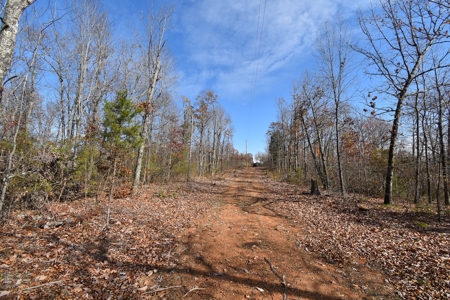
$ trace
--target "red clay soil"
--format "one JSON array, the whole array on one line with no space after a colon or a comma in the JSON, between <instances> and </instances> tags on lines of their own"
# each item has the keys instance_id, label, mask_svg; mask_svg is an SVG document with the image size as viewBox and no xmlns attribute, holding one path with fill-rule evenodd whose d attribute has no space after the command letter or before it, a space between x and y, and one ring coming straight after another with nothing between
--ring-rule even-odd
<instances>
[{"instance_id":1,"label":"red clay soil","mask_svg":"<svg viewBox=\"0 0 450 300\"><path fill-rule=\"evenodd\" d=\"M82 199L68 203L48 203L39 210L14 212L0 228L0 298L13 299L252 299L395 299L394 290L382 273L367 266L366 261L355 256L340 262L327 261L314 250L301 245L307 236L312 236L305 219L282 209L277 213L270 209L290 195L298 193L295 186L275 182L267 176L263 168L248 168L227 173L222 177L185 184L151 185L135 196L111 201L109 225L105 224L108 199ZM320 240L321 236L313 236Z\"/></svg>"},{"instance_id":2,"label":"red clay soil","mask_svg":"<svg viewBox=\"0 0 450 300\"><path fill-rule=\"evenodd\" d=\"M215 183L222 188L207 216L198 219L195 225L181 238L181 242L176 251L175 266L169 287L173 287L155 299L178 299L182 297L186 299L395 299L392 288L387 286L381 273L365 266L364 259L356 259L344 264L333 264L325 262L319 255L301 250L295 242L304 235L302 220L288 219L266 208L268 202L265 195L269 192L264 184L268 179L263 168L248 168L230 173ZM183 285L183 290L175 288Z\"/></svg>"}]
</instances>

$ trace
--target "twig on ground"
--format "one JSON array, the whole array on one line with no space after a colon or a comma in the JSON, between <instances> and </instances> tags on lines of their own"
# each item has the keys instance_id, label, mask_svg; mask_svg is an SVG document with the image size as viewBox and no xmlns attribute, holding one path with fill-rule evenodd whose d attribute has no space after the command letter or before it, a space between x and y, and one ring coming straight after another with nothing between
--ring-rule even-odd
<instances>
[{"instance_id":1,"label":"twig on ground","mask_svg":"<svg viewBox=\"0 0 450 300\"><path fill-rule=\"evenodd\" d=\"M36 286L26 288L21 291L24 291L31 290L46 286L53 284L59 283L63 281L61 280L58 281L50 282Z\"/></svg>"},{"instance_id":2,"label":"twig on ground","mask_svg":"<svg viewBox=\"0 0 450 300\"><path fill-rule=\"evenodd\" d=\"M203 290L206 288L200 288L196 286L194 286L194 287L190 289L187 293L186 293L181 297L183 298L191 292L197 290Z\"/></svg>"},{"instance_id":3,"label":"twig on ground","mask_svg":"<svg viewBox=\"0 0 450 300\"><path fill-rule=\"evenodd\" d=\"M283 296L283 300L287 300L287 287L285 279L285 275L283 273L282 278L283 289L284 291Z\"/></svg>"},{"instance_id":4,"label":"twig on ground","mask_svg":"<svg viewBox=\"0 0 450 300\"><path fill-rule=\"evenodd\" d=\"M283 300L287 300L287 285L285 279L285 275L280 275L275 269L270 261L266 258L263 259L269 264L269 265L273 273L281 280L281 284L283 285Z\"/></svg>"},{"instance_id":5,"label":"twig on ground","mask_svg":"<svg viewBox=\"0 0 450 300\"><path fill-rule=\"evenodd\" d=\"M178 288L182 288L185 286L168 286L170 287L161 288L149 291L142 294L143 295L147 294L154 293L167 290L172 289Z\"/></svg>"},{"instance_id":6,"label":"twig on ground","mask_svg":"<svg viewBox=\"0 0 450 300\"><path fill-rule=\"evenodd\" d=\"M100 231L102 232L104 230L109 226L110 220L110 205L108 202L107 209L107 213L105 225L102 227Z\"/></svg>"},{"instance_id":7,"label":"twig on ground","mask_svg":"<svg viewBox=\"0 0 450 300\"><path fill-rule=\"evenodd\" d=\"M281 277L283 276L279 274L275 269L270 261L266 258L263 259L269 264L269 265L273 273L281 280L284 279Z\"/></svg>"}]
</instances>

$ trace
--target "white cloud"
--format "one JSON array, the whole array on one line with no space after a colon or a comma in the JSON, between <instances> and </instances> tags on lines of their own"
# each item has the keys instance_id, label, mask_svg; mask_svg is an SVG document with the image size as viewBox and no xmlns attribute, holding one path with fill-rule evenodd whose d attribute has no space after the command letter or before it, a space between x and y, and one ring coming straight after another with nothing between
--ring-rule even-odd
<instances>
[{"instance_id":1,"label":"white cloud","mask_svg":"<svg viewBox=\"0 0 450 300\"><path fill-rule=\"evenodd\" d=\"M181 76L188 81L180 80L180 82L191 90L196 86L200 89L210 88L226 93L232 98L242 94L244 101L248 99L252 89L252 84L257 64L258 83L281 80L284 74L290 76L300 64L305 63L316 35L316 31L327 18L335 18L338 12L342 15L348 15L356 10L358 6L368 1L366 0L349 1L343 0L338 1L326 0L304 1L293 0L275 1L267 1L259 60L256 62L255 51L258 47L257 28L259 5L260 1L256 0L246 1L221 1L200 0L185 2L178 8L183 11L176 11L174 30L183 33L182 41L177 42L183 48L178 50L183 52L183 69L191 69ZM293 81L292 77L283 80ZM184 90L185 86L180 87Z\"/></svg>"}]
</instances>

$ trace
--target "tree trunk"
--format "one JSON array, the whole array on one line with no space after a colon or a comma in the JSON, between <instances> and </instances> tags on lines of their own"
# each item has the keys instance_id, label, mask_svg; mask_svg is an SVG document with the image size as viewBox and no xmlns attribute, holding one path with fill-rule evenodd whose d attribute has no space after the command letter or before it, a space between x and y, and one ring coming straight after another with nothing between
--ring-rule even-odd
<instances>
[{"instance_id":1,"label":"tree trunk","mask_svg":"<svg viewBox=\"0 0 450 300\"><path fill-rule=\"evenodd\" d=\"M147 99L146 104L146 110L144 113L144 118L143 118L141 134L142 139L142 143L138 150L137 164L136 165L134 182L133 187L133 192L137 193L139 187L141 170L142 168L142 163L146 144L146 140L148 133L149 121L151 105L153 101L155 91L160 69L160 59L158 54L156 65L153 76L152 81L150 85Z\"/></svg>"},{"instance_id":2,"label":"tree trunk","mask_svg":"<svg viewBox=\"0 0 450 300\"><path fill-rule=\"evenodd\" d=\"M11 66L15 48L16 39L18 32L20 18L24 10L29 6L35 2L35 0L7 0L3 9L4 13L1 19L0 36L0 104L2 101L2 97L6 75Z\"/></svg>"},{"instance_id":3,"label":"tree trunk","mask_svg":"<svg viewBox=\"0 0 450 300\"><path fill-rule=\"evenodd\" d=\"M171 172L172 156L172 148L169 148L168 154L169 158L168 165L167 178L167 182L170 182Z\"/></svg>"},{"instance_id":4,"label":"tree trunk","mask_svg":"<svg viewBox=\"0 0 450 300\"><path fill-rule=\"evenodd\" d=\"M29 68L31 76L30 77L30 81L28 89L26 92L28 93L28 103L27 112L25 116L25 127L27 132L29 128L29 124L33 109L36 100L35 93L35 85L37 72L36 59L37 54L39 50L40 44L41 43L42 31L39 35L38 40L36 43L35 50L34 48L32 59Z\"/></svg>"},{"instance_id":5,"label":"tree trunk","mask_svg":"<svg viewBox=\"0 0 450 300\"><path fill-rule=\"evenodd\" d=\"M387 205L392 204L392 186L394 167L394 159L398 134L398 128L399 128L403 102L407 96L407 92L419 67L420 62L427 51L423 51L425 52L421 55L420 55L406 81L398 95L396 109L394 115L394 119L392 128L391 133L389 150L388 155L388 163L386 176L385 187L385 191L384 204Z\"/></svg>"},{"instance_id":6,"label":"tree trunk","mask_svg":"<svg viewBox=\"0 0 450 300\"><path fill-rule=\"evenodd\" d=\"M439 68L434 65L427 64L423 59L430 49L441 43L444 30L448 24L448 12L439 1L403 0L399 1L381 1L371 7L368 18L364 17L359 18L360 26L369 44L370 49L356 48L361 53L372 62L375 69L374 74L384 77L388 84L388 90L391 95L395 95L397 101L391 133L385 187L384 204L392 204L392 186L394 167L394 159L402 109L402 105L411 84L418 76L419 70L422 75ZM437 60L442 62L447 54L443 51L443 55ZM390 45L386 50L383 45Z\"/></svg>"},{"instance_id":7,"label":"tree trunk","mask_svg":"<svg viewBox=\"0 0 450 300\"><path fill-rule=\"evenodd\" d=\"M211 155L211 167L210 174L214 176L215 175L216 167L216 151L217 147L216 146L217 137L218 117L219 117L216 113L214 121L213 136Z\"/></svg>"},{"instance_id":8,"label":"tree trunk","mask_svg":"<svg viewBox=\"0 0 450 300\"><path fill-rule=\"evenodd\" d=\"M302 114L301 116L301 120L303 127L307 140L310 150L313 159L314 165L315 167L324 187L328 186L327 185L327 182L326 177L323 173L316 155L314 149L310 140L310 137L306 127L306 125ZM305 157L306 159L306 154Z\"/></svg>"},{"instance_id":9,"label":"tree trunk","mask_svg":"<svg viewBox=\"0 0 450 300\"><path fill-rule=\"evenodd\" d=\"M313 179L311 179L311 189L310 193L313 195L320 195L320 192L318 186L317 181Z\"/></svg>"},{"instance_id":10,"label":"tree trunk","mask_svg":"<svg viewBox=\"0 0 450 300\"><path fill-rule=\"evenodd\" d=\"M199 155L198 160L199 160L198 164L199 168L198 173L199 171L199 176L201 177L203 176L204 154L203 144L204 134L204 129L202 125L200 126L199 132L200 136L199 137Z\"/></svg>"},{"instance_id":11,"label":"tree trunk","mask_svg":"<svg viewBox=\"0 0 450 300\"><path fill-rule=\"evenodd\" d=\"M413 143L413 149L415 148L416 153L415 158L415 173L414 202L416 205L419 201L420 173L420 138L419 140L420 132L420 116L418 106L418 95L416 95L415 100L415 108L414 106L416 122L415 123L415 146Z\"/></svg>"},{"instance_id":12,"label":"tree trunk","mask_svg":"<svg viewBox=\"0 0 450 300\"><path fill-rule=\"evenodd\" d=\"M17 124L14 129L14 133L12 141L12 147L9 153L6 165L6 170L2 173L4 173L2 180L2 186L0 198L0 212L2 211L5 202L7 189L9 184L10 179L14 177L12 174L13 170L13 161L17 147L17 138L20 131L22 121L23 117L23 112L24 92L25 88L23 88L21 95L19 110L19 115L17 120ZM22 86L25 87L25 82ZM26 82L27 78L23 81Z\"/></svg>"},{"instance_id":13,"label":"tree trunk","mask_svg":"<svg viewBox=\"0 0 450 300\"><path fill-rule=\"evenodd\" d=\"M339 127L338 102L336 102L335 120L335 124L336 144L336 153L337 157L338 169L340 188L340 192L342 197L346 196L345 195L345 188L343 174L341 158L340 145L340 136Z\"/></svg>"},{"instance_id":14,"label":"tree trunk","mask_svg":"<svg viewBox=\"0 0 450 300\"><path fill-rule=\"evenodd\" d=\"M447 174L450 174L450 139L450 109L448 109L447 114L447 149Z\"/></svg>"},{"instance_id":15,"label":"tree trunk","mask_svg":"<svg viewBox=\"0 0 450 300\"><path fill-rule=\"evenodd\" d=\"M437 206L438 218L438 222L441 222L441 212L440 195L440 170L438 172L438 180L437 187L436 198ZM439 166L438 169L440 169L441 168Z\"/></svg>"},{"instance_id":16,"label":"tree trunk","mask_svg":"<svg viewBox=\"0 0 450 300\"><path fill-rule=\"evenodd\" d=\"M189 142L188 160L187 173L187 182L190 182L190 171L191 167L192 149L192 142L194 130L194 116L192 112L191 114L191 130Z\"/></svg>"},{"instance_id":17,"label":"tree trunk","mask_svg":"<svg viewBox=\"0 0 450 300\"><path fill-rule=\"evenodd\" d=\"M404 96L406 91L406 87L398 99L397 106L395 111L393 124L391 132L390 143L388 155L388 163L385 184L385 190L384 205L388 205L392 204L392 186L394 167L394 160L396 145L398 134L398 130L400 122L401 113Z\"/></svg>"},{"instance_id":18,"label":"tree trunk","mask_svg":"<svg viewBox=\"0 0 450 300\"><path fill-rule=\"evenodd\" d=\"M107 207L107 213L105 227L109 226L110 218L110 210L112 199L114 192L115 184L115 180L117 164L117 156L118 155L114 154L113 165L113 172L111 180L110 189L110 193L108 198Z\"/></svg>"},{"instance_id":19,"label":"tree trunk","mask_svg":"<svg viewBox=\"0 0 450 300\"><path fill-rule=\"evenodd\" d=\"M429 163L428 146L428 138L425 126L425 116L423 116L422 120L422 124L424 139L424 145L423 145L425 153L425 163L426 173L427 187L428 203L432 203L431 183L431 176Z\"/></svg>"},{"instance_id":20,"label":"tree trunk","mask_svg":"<svg viewBox=\"0 0 450 300\"><path fill-rule=\"evenodd\" d=\"M449 192L448 188L447 167L447 160L446 156L444 139L443 126L443 109L442 105L443 95L441 95L441 88L438 86L437 90L438 94L438 129L440 149L440 158L442 166L442 174L444 193L444 204L449 206Z\"/></svg>"},{"instance_id":21,"label":"tree trunk","mask_svg":"<svg viewBox=\"0 0 450 300\"><path fill-rule=\"evenodd\" d=\"M146 93L146 99L145 108L141 131L142 143L138 150L138 156L135 170L133 188L133 194L137 193L139 187L142 164L146 143L145 143L148 133L148 124L154 98L157 82L160 79L159 74L161 67L161 56L162 56L165 44L164 37L167 22L171 12L167 11L158 16L158 19L152 18L149 25L149 38L147 52L147 58L148 68L153 67L151 71L151 76L149 79L149 86ZM154 40L158 40L157 45L153 45ZM153 24L157 22L157 25Z\"/></svg>"},{"instance_id":22,"label":"tree trunk","mask_svg":"<svg viewBox=\"0 0 450 300\"><path fill-rule=\"evenodd\" d=\"M322 180L324 189L327 190L329 189L329 177L326 162L324 150L322 143L322 140L317 121L317 119L315 111L313 104L311 104L311 109L313 117L315 130L316 130L317 139L319 147L321 161L322 167Z\"/></svg>"}]
</instances>

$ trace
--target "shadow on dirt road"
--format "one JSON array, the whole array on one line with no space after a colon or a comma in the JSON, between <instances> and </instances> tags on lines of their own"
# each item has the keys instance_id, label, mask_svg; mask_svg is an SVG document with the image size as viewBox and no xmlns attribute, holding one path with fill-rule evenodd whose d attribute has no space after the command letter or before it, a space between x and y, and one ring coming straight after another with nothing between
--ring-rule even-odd
<instances>
[{"instance_id":1,"label":"shadow on dirt road","mask_svg":"<svg viewBox=\"0 0 450 300\"><path fill-rule=\"evenodd\" d=\"M379 295L367 295L370 288L363 289L351 284L348 277L341 267L324 262L319 256L299 249L295 243L303 234L301 220L289 220L266 208L269 203L267 195L270 191L265 184L269 181L263 168L248 168L230 173L214 184L221 185L222 191L210 205L214 206L209 215L202 219L181 238L181 244L175 251L175 268L167 271L173 274L170 284L186 287L183 291L175 289L165 295L170 299L177 299L183 297L187 299L358 299L385 298ZM365 277L369 283L383 284L381 275L372 270L367 270L359 275Z\"/></svg>"}]
</instances>

